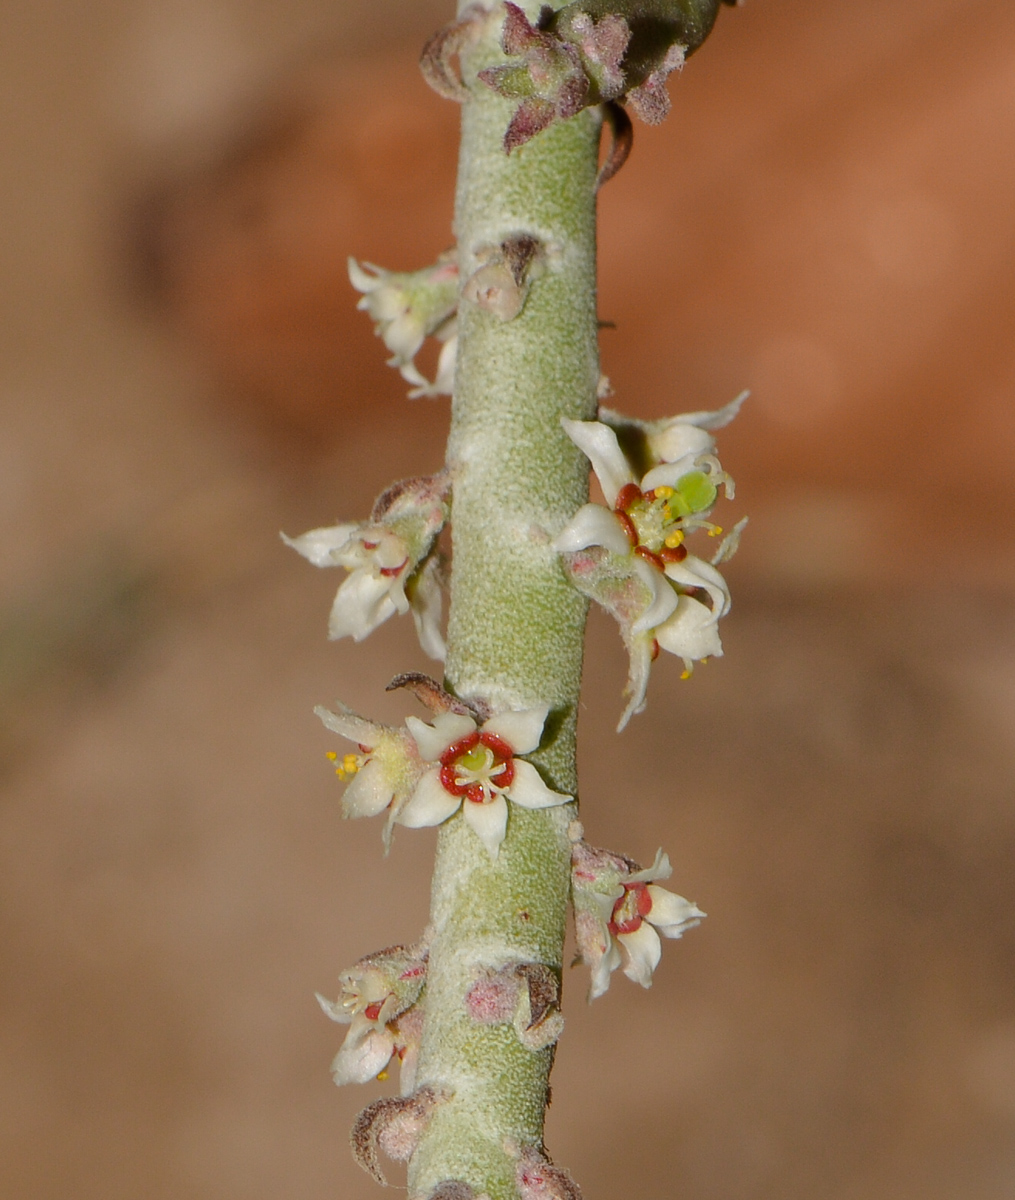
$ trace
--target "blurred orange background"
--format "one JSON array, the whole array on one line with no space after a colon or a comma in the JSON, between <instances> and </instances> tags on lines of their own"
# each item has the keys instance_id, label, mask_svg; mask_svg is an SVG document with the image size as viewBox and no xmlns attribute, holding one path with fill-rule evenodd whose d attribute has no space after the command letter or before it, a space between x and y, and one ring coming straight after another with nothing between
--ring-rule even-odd
<instances>
[{"instance_id":1,"label":"blurred orange background","mask_svg":"<svg viewBox=\"0 0 1015 1200\"><path fill-rule=\"evenodd\" d=\"M324 640L334 575L310 571L276 536L359 515L390 480L441 464L447 402L408 401L345 277L348 254L402 270L424 265L449 244L458 111L428 92L414 64L420 44L451 10L435 0L49 2L7 4L0 62L3 115L0 577L0 939L0 1192L13 1200L369 1196L376 1191L346 1152L347 1127L378 1089L334 1090L326 1068L342 1036L313 1002L357 956L416 934L424 922L433 834L402 831L385 862L374 822L343 824L313 705L336 697L390 721L408 711L382 687L397 670L428 669L405 622L391 622L362 646ZM735 608L724 624L726 655L681 684L673 662L656 665L647 713L615 739L625 662L614 628L592 616L582 721L583 817L590 839L649 862L661 843L675 862L674 886L711 914L702 928L669 946L650 993L621 979L589 1009L583 970L571 974L546 1144L595 1200L632 1192L649 1200L1001 1200L1015 1194L1015 616L1015 344L1015 10L997 0L928 0L920 5L752 0L722 13L712 40L671 83L675 111L661 129L637 128L633 159L601 195L602 352L617 408L647 417L723 404L745 386L753 396L719 445L751 524L729 574Z\"/></svg>"}]
</instances>

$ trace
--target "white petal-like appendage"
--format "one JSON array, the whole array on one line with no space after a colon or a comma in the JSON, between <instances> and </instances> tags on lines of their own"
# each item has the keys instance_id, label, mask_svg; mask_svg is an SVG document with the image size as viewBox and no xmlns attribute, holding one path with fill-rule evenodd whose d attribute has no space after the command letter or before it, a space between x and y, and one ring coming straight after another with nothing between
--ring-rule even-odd
<instances>
[{"instance_id":1,"label":"white petal-like appendage","mask_svg":"<svg viewBox=\"0 0 1015 1200\"><path fill-rule=\"evenodd\" d=\"M314 994L321 1008L330 1019L338 1023L348 1024L352 1021L352 1015L348 1010L336 1002L329 1000L318 992Z\"/></svg>"},{"instance_id":2,"label":"white petal-like appendage","mask_svg":"<svg viewBox=\"0 0 1015 1200\"><path fill-rule=\"evenodd\" d=\"M442 662L446 657L446 644L442 635L441 624L443 599L441 586L438 579L437 558L431 557L424 565L417 579L410 604L413 618L421 648L430 657Z\"/></svg>"},{"instance_id":3,"label":"white petal-like appendage","mask_svg":"<svg viewBox=\"0 0 1015 1200\"><path fill-rule=\"evenodd\" d=\"M612 938L608 938L608 947L592 968L589 996L590 1002L602 995L608 990L612 972L621 966L623 960L621 952Z\"/></svg>"},{"instance_id":4,"label":"white petal-like appendage","mask_svg":"<svg viewBox=\"0 0 1015 1200\"><path fill-rule=\"evenodd\" d=\"M665 427L648 435L647 441L651 460L664 463L672 463L689 458L693 460L698 455L712 452L715 447L715 440L710 434L700 427L677 418Z\"/></svg>"},{"instance_id":5,"label":"white petal-like appendage","mask_svg":"<svg viewBox=\"0 0 1015 1200\"><path fill-rule=\"evenodd\" d=\"M396 819L398 823L411 828L418 828L439 825L455 813L461 805L461 797L454 796L445 790L440 781L439 768L434 768L424 773L409 800L400 811Z\"/></svg>"},{"instance_id":6,"label":"white petal-like appendage","mask_svg":"<svg viewBox=\"0 0 1015 1200\"><path fill-rule=\"evenodd\" d=\"M711 559L711 566L718 566L732 558L739 548L740 541L743 531L748 523L748 518L744 517L729 530L721 540L716 552Z\"/></svg>"},{"instance_id":7,"label":"white petal-like appendage","mask_svg":"<svg viewBox=\"0 0 1015 1200\"><path fill-rule=\"evenodd\" d=\"M328 633L329 639L336 640L349 635L356 641L362 640L394 614L396 609L390 594L390 580L374 576L370 571L360 569L352 572L338 589L329 617Z\"/></svg>"},{"instance_id":8,"label":"white petal-like appendage","mask_svg":"<svg viewBox=\"0 0 1015 1200\"><path fill-rule=\"evenodd\" d=\"M313 711L327 728L353 743L372 749L378 742L383 732L383 727L360 716L341 704L339 712L333 712L321 706L316 706Z\"/></svg>"},{"instance_id":9,"label":"white petal-like appendage","mask_svg":"<svg viewBox=\"0 0 1015 1200\"><path fill-rule=\"evenodd\" d=\"M625 961L623 969L628 978L646 988L651 987L653 971L661 959L661 943L658 933L647 921L643 921L640 927L632 933L617 935L624 954Z\"/></svg>"},{"instance_id":10,"label":"white petal-like appendage","mask_svg":"<svg viewBox=\"0 0 1015 1200\"><path fill-rule=\"evenodd\" d=\"M679 657L697 661L712 657L721 657L723 653L715 614L705 605L688 596L680 596L676 611L668 621L654 631L656 639L662 649Z\"/></svg>"},{"instance_id":11,"label":"white petal-like appendage","mask_svg":"<svg viewBox=\"0 0 1015 1200\"><path fill-rule=\"evenodd\" d=\"M536 769L532 764L516 758L513 763L515 775L507 794L512 802L529 809L539 809L557 806L570 802L573 797L550 790L544 782Z\"/></svg>"},{"instance_id":12,"label":"white petal-like appendage","mask_svg":"<svg viewBox=\"0 0 1015 1200\"><path fill-rule=\"evenodd\" d=\"M486 721L482 727L482 731L491 733L506 741L515 754L526 754L536 750L540 743L544 726L549 710L549 706L538 706L525 710L511 711L498 714Z\"/></svg>"},{"instance_id":13,"label":"white petal-like appendage","mask_svg":"<svg viewBox=\"0 0 1015 1200\"><path fill-rule=\"evenodd\" d=\"M394 796L394 788L382 764L375 759L366 763L347 785L342 799L343 815L350 818L370 817L378 815L387 808Z\"/></svg>"},{"instance_id":14,"label":"white petal-like appendage","mask_svg":"<svg viewBox=\"0 0 1015 1200\"><path fill-rule=\"evenodd\" d=\"M648 867L632 873L627 878L627 882L653 882L658 880L667 879L672 875L672 867L667 853L659 848L652 864Z\"/></svg>"},{"instance_id":15,"label":"white petal-like appendage","mask_svg":"<svg viewBox=\"0 0 1015 1200\"><path fill-rule=\"evenodd\" d=\"M726 426L737 416L744 402L750 395L749 390L744 390L728 404L718 410L699 411L677 415L673 420L677 422L694 425L702 429L714 431Z\"/></svg>"},{"instance_id":16,"label":"white petal-like appendage","mask_svg":"<svg viewBox=\"0 0 1015 1200\"><path fill-rule=\"evenodd\" d=\"M553 549L559 552L575 552L593 545L601 546L616 554L629 554L632 548L624 527L611 511L598 504L585 504L551 543Z\"/></svg>"},{"instance_id":17,"label":"white petal-like appendage","mask_svg":"<svg viewBox=\"0 0 1015 1200\"><path fill-rule=\"evenodd\" d=\"M652 900L652 907L646 919L666 938L679 938L687 929L695 927L706 915L693 904L684 898L654 884L650 884L647 890Z\"/></svg>"},{"instance_id":18,"label":"white petal-like appendage","mask_svg":"<svg viewBox=\"0 0 1015 1200\"><path fill-rule=\"evenodd\" d=\"M466 800L463 804L463 817L480 839L493 860L497 858L500 846L505 839L508 817L508 807L503 795L498 795L488 804L477 804Z\"/></svg>"},{"instance_id":19,"label":"white petal-like appendage","mask_svg":"<svg viewBox=\"0 0 1015 1200\"><path fill-rule=\"evenodd\" d=\"M568 436L589 459L608 503L612 508L621 489L627 484L636 482L628 460L621 449L615 433L609 426L597 421L587 422L570 420L565 418L561 422Z\"/></svg>"},{"instance_id":20,"label":"white petal-like appendage","mask_svg":"<svg viewBox=\"0 0 1015 1200\"><path fill-rule=\"evenodd\" d=\"M626 636L625 641L629 655L629 673L624 695L628 697L628 702L622 714L616 732L622 732L632 716L644 711L653 653L653 638L650 633L636 636Z\"/></svg>"},{"instance_id":21,"label":"white petal-like appendage","mask_svg":"<svg viewBox=\"0 0 1015 1200\"><path fill-rule=\"evenodd\" d=\"M357 291L366 294L370 293L382 284L382 269L369 263L360 264L356 259L350 256L347 261L347 266L349 278L352 285ZM368 273L368 269L372 270L375 274Z\"/></svg>"},{"instance_id":22,"label":"white petal-like appendage","mask_svg":"<svg viewBox=\"0 0 1015 1200\"><path fill-rule=\"evenodd\" d=\"M284 543L292 548L317 567L327 567L340 565L333 556L345 546L361 526L356 523L349 523L315 529L293 539L283 533L279 535Z\"/></svg>"},{"instance_id":23,"label":"white petal-like appendage","mask_svg":"<svg viewBox=\"0 0 1015 1200\"><path fill-rule=\"evenodd\" d=\"M713 603L714 613L717 619L725 615L730 609L730 596L728 587L722 575L714 566L695 556L689 554L681 563L666 563L665 573L671 579L685 586L702 588L708 591Z\"/></svg>"},{"instance_id":24,"label":"white petal-like appendage","mask_svg":"<svg viewBox=\"0 0 1015 1200\"><path fill-rule=\"evenodd\" d=\"M457 332L448 337L441 349L438 360L436 376L433 385L433 392L437 394L453 395L456 370L458 345Z\"/></svg>"},{"instance_id":25,"label":"white petal-like appendage","mask_svg":"<svg viewBox=\"0 0 1015 1200\"><path fill-rule=\"evenodd\" d=\"M331 1073L336 1085L341 1086L350 1083L365 1083L375 1078L389 1062L394 1051L394 1037L386 1030L369 1029L363 1037L354 1041L351 1032L331 1064Z\"/></svg>"},{"instance_id":26,"label":"white petal-like appendage","mask_svg":"<svg viewBox=\"0 0 1015 1200\"><path fill-rule=\"evenodd\" d=\"M640 485L643 491L648 492L659 487L675 487L683 476L696 469L696 455L690 454L671 462L665 462L651 469L643 478Z\"/></svg>"},{"instance_id":27,"label":"white petal-like appendage","mask_svg":"<svg viewBox=\"0 0 1015 1200\"><path fill-rule=\"evenodd\" d=\"M467 716L453 713L443 713L438 716L431 726L413 716L407 717L405 722L419 749L421 757L426 761L431 762L438 760L450 747L476 730L476 722Z\"/></svg>"},{"instance_id":28,"label":"white petal-like appendage","mask_svg":"<svg viewBox=\"0 0 1015 1200\"><path fill-rule=\"evenodd\" d=\"M634 557L632 564L633 570L651 592L651 600L641 614L631 625L631 634L636 636L654 629L665 622L678 607L678 594L659 570L639 557Z\"/></svg>"},{"instance_id":29,"label":"white petal-like appendage","mask_svg":"<svg viewBox=\"0 0 1015 1200\"><path fill-rule=\"evenodd\" d=\"M383 342L399 363L411 362L422 345L425 337L421 320L412 311L403 309L389 321L383 332Z\"/></svg>"}]
</instances>

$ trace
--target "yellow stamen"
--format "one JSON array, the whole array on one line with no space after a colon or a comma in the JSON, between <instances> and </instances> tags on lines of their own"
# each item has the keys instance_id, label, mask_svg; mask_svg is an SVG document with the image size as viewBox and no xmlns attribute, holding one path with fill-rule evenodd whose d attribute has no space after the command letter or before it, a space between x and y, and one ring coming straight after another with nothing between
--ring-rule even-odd
<instances>
[{"instance_id":1,"label":"yellow stamen","mask_svg":"<svg viewBox=\"0 0 1015 1200\"><path fill-rule=\"evenodd\" d=\"M680 530L676 530L665 539L664 544L667 548L674 549L681 545L684 540L684 533Z\"/></svg>"},{"instance_id":2,"label":"yellow stamen","mask_svg":"<svg viewBox=\"0 0 1015 1200\"><path fill-rule=\"evenodd\" d=\"M326 752L326 758L333 762L337 760L337 752Z\"/></svg>"},{"instance_id":3,"label":"yellow stamen","mask_svg":"<svg viewBox=\"0 0 1015 1200\"><path fill-rule=\"evenodd\" d=\"M350 753L344 756L342 762L341 766L336 768L336 774L343 780L348 776L354 775L359 771L361 764L359 756Z\"/></svg>"},{"instance_id":4,"label":"yellow stamen","mask_svg":"<svg viewBox=\"0 0 1015 1200\"><path fill-rule=\"evenodd\" d=\"M656 499L666 500L672 497L675 493L675 489L666 485L654 488L654 495Z\"/></svg>"},{"instance_id":5,"label":"yellow stamen","mask_svg":"<svg viewBox=\"0 0 1015 1200\"><path fill-rule=\"evenodd\" d=\"M719 526L712 526L708 531L707 536L711 537L715 537L720 535L724 533L723 527Z\"/></svg>"},{"instance_id":6,"label":"yellow stamen","mask_svg":"<svg viewBox=\"0 0 1015 1200\"><path fill-rule=\"evenodd\" d=\"M692 673L690 669L685 669L680 676L680 680L686 680L690 678Z\"/></svg>"},{"instance_id":7,"label":"yellow stamen","mask_svg":"<svg viewBox=\"0 0 1015 1200\"><path fill-rule=\"evenodd\" d=\"M389 1074L387 1070L383 1069L376 1077L377 1080L383 1082L389 1078Z\"/></svg>"}]
</instances>

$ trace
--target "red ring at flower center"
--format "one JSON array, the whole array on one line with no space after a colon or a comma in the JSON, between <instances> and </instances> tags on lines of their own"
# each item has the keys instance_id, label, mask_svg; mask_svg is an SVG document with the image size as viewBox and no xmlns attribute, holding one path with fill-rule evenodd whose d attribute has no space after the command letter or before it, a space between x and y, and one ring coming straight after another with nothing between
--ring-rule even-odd
<instances>
[{"instance_id":1,"label":"red ring at flower center","mask_svg":"<svg viewBox=\"0 0 1015 1200\"><path fill-rule=\"evenodd\" d=\"M623 884L624 892L615 904L608 927L612 935L635 933L639 929L652 907L652 900L646 884L645 883Z\"/></svg>"},{"instance_id":2,"label":"red ring at flower center","mask_svg":"<svg viewBox=\"0 0 1015 1200\"><path fill-rule=\"evenodd\" d=\"M401 574L408 564L408 556L398 566L392 567L385 567L379 568L379 574L383 577L387 577L391 578L396 577Z\"/></svg>"},{"instance_id":3,"label":"red ring at flower center","mask_svg":"<svg viewBox=\"0 0 1015 1200\"><path fill-rule=\"evenodd\" d=\"M500 791L506 790L513 781L515 773L512 748L505 740L494 734L476 731L455 743L441 756L440 780L443 787L451 794L478 804L489 803L494 798L489 792L489 784L493 785ZM485 747L492 753L494 761L487 775L487 788L482 782L474 781L459 783L459 760L480 745Z\"/></svg>"},{"instance_id":4,"label":"red ring at flower center","mask_svg":"<svg viewBox=\"0 0 1015 1200\"><path fill-rule=\"evenodd\" d=\"M628 483L621 488L617 495L614 507L616 511L626 513L628 509L636 503L644 498L644 494L640 488L634 483Z\"/></svg>"}]
</instances>

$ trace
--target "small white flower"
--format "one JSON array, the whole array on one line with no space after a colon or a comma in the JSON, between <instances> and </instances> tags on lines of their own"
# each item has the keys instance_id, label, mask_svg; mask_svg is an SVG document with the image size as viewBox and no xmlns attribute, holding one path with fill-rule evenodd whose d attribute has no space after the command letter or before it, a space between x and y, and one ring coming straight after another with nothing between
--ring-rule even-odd
<instances>
[{"instance_id":1,"label":"small white flower","mask_svg":"<svg viewBox=\"0 0 1015 1200\"><path fill-rule=\"evenodd\" d=\"M466 820L494 859L505 836L508 818L508 801L526 808L539 809L569 803L572 797L549 790L534 766L519 757L538 748L549 708L543 707L498 714L480 725L470 717L449 712L437 716L431 726L412 716L405 721L423 759L433 764L423 773L410 800L397 812L396 822L413 828L441 824L461 809Z\"/></svg>"},{"instance_id":2,"label":"small white flower","mask_svg":"<svg viewBox=\"0 0 1015 1200\"><path fill-rule=\"evenodd\" d=\"M391 829L398 812L411 796L425 768L414 740L407 732L368 721L342 705L337 713L319 706L313 710L327 728L357 745L360 752L343 755L340 766L335 752L328 755L336 764L336 773L344 780L350 777L343 796L343 815L351 818L376 816L387 810L388 818L383 835L386 847L390 845Z\"/></svg>"},{"instance_id":3,"label":"small white flower","mask_svg":"<svg viewBox=\"0 0 1015 1200\"><path fill-rule=\"evenodd\" d=\"M394 273L368 263L361 264L351 257L348 263L350 281L363 295L357 307L368 312L375 323L376 331L392 354L389 365L398 367L403 378L415 386L409 397L450 393L453 383L455 349L453 345L459 286L458 266L452 253L441 257L433 266L412 273ZM416 368L414 360L426 337L433 335L444 343L436 380L431 384Z\"/></svg>"},{"instance_id":4,"label":"small white flower","mask_svg":"<svg viewBox=\"0 0 1015 1200\"><path fill-rule=\"evenodd\" d=\"M716 623L729 609L730 600L725 581L713 565L687 552L686 535L702 528L715 536L723 531L706 519L721 485L731 494L732 483L713 454L714 442L708 430L728 422L739 408L740 399L717 413L693 413L650 425L629 423L621 430L642 437L640 456L649 469L639 478L619 441L616 429L602 422L563 421L564 430L589 459L611 509L592 503L582 507L554 540L553 547L565 555L565 565L576 587L606 607L618 620L630 657L627 703L618 728L623 729L632 714L643 710L651 661L661 649L683 658L687 675L695 661L723 654ZM736 546L733 533L721 545L715 561L728 557ZM703 592L710 598L707 606L694 594ZM743 522L733 532L738 538Z\"/></svg>"},{"instance_id":5,"label":"small white flower","mask_svg":"<svg viewBox=\"0 0 1015 1200\"><path fill-rule=\"evenodd\" d=\"M661 957L661 937L678 938L688 929L698 925L705 915L694 904L658 885L656 881L670 878L672 871L668 858L660 849L651 867L643 869L622 856L580 842L574 846L572 879L579 950L583 961L592 969L590 1000L602 995L608 988L612 972L619 967L631 979L646 988L651 986L652 974Z\"/></svg>"},{"instance_id":6,"label":"small white flower","mask_svg":"<svg viewBox=\"0 0 1015 1200\"><path fill-rule=\"evenodd\" d=\"M336 1085L367 1082L382 1072L393 1056L404 1052L406 1039L400 1035L399 1018L410 1028L413 1023L404 1019L418 998L425 980L427 955L426 946L422 945L411 947L393 947L362 959L340 976L340 994L334 1003L318 993L316 998L325 1014L334 1021L350 1025L350 1029L330 1068Z\"/></svg>"},{"instance_id":7,"label":"small white flower","mask_svg":"<svg viewBox=\"0 0 1015 1200\"><path fill-rule=\"evenodd\" d=\"M359 642L395 614L412 610L423 649L434 657L443 657L445 649L440 630L441 600L437 562L430 562L434 545L447 516L448 479L445 474L408 480L395 484L378 498L368 523L344 523L316 529L292 539L283 534L281 539L317 567L343 566L349 573L336 593L329 617L329 638L335 640L348 636Z\"/></svg>"}]
</instances>

